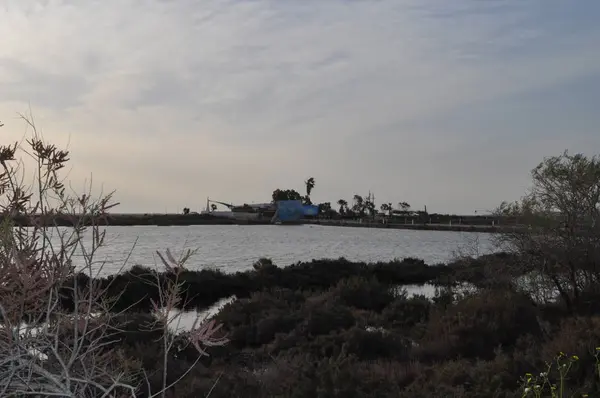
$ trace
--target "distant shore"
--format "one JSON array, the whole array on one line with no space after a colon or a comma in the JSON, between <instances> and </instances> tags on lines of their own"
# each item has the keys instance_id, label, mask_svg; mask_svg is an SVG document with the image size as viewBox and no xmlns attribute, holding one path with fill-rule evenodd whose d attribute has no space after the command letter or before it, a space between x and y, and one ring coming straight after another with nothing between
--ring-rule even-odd
<instances>
[{"instance_id":1,"label":"distant shore","mask_svg":"<svg viewBox=\"0 0 600 398\"><path fill-rule=\"evenodd\" d=\"M479 218L477 224L466 218L450 218L444 222L438 218L428 222L413 219L403 223L366 220L343 220L317 219L303 220L304 224L313 225L389 229L434 230L441 231L478 232L494 233L522 229L522 225L502 223L491 219L482 223ZM231 219L205 214L108 214L95 222L101 225L120 226L181 226L204 225L271 225L270 219L247 220ZM39 219L35 223L59 226L71 226L81 221L81 217L57 216L50 220L43 221ZM14 218L17 225L30 226L34 223L24 219Z\"/></svg>"},{"instance_id":2,"label":"distant shore","mask_svg":"<svg viewBox=\"0 0 600 398\"><path fill-rule=\"evenodd\" d=\"M343 227L373 228L384 229L400 229L419 230L442 231L467 232L495 233L519 230L524 228L524 226L494 225L477 225L455 224L442 224L438 223L424 224L384 223L362 222L352 222L332 220L315 220L306 223L317 225Z\"/></svg>"}]
</instances>

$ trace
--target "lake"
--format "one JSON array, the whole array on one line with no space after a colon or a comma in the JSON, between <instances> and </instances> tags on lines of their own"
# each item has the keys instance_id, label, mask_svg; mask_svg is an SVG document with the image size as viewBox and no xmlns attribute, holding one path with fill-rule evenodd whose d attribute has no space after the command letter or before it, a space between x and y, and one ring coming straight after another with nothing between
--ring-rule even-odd
<instances>
[{"instance_id":1,"label":"lake","mask_svg":"<svg viewBox=\"0 0 600 398\"><path fill-rule=\"evenodd\" d=\"M339 227L310 225L290 226L267 225L263 226L208 225L165 227L149 226L127 227L107 227L106 246L98 251L95 260L105 262L101 274L119 272L128 257L126 268L138 264L148 266L155 266L159 261L156 255L157 250L164 252L168 247L176 257L186 249L196 250L195 254L187 264L188 269L199 269L203 267L217 268L229 272L251 269L254 262L261 257L270 257L278 266L285 266L297 262L315 259L344 257L349 260L370 262L391 260L395 258L416 257L430 264L450 261L457 250L466 250L468 254L483 254L492 252L491 235L482 233ZM80 259L75 257L75 266L79 265Z\"/></svg>"}]
</instances>

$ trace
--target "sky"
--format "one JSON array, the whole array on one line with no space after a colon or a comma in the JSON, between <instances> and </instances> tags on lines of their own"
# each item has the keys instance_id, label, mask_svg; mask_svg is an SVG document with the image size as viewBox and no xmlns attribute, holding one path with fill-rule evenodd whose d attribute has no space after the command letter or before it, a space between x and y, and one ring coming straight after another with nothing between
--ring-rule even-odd
<instances>
[{"instance_id":1,"label":"sky","mask_svg":"<svg viewBox=\"0 0 600 398\"><path fill-rule=\"evenodd\" d=\"M332 202L374 192L376 204L408 202L417 210L426 205L430 212L471 214L493 209L503 200L518 200L529 186L531 169L547 156L559 155L565 150L592 155L600 153L600 50L600 3L596 0L295 0L103 0L4 0L0 6L0 119L5 125L0 131L3 144L22 138L28 131L19 114L31 115L45 139L72 152L67 178L78 191L92 180L95 192L115 191L119 212L180 212L184 206L201 211L208 198L237 204L269 201L274 188L303 190L306 178L314 176L313 202Z\"/></svg>"}]
</instances>

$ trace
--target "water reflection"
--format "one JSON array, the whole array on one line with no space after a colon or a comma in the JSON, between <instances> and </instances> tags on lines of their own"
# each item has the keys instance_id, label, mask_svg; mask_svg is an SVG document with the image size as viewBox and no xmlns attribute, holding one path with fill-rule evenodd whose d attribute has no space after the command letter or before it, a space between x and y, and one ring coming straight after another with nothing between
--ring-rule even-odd
<instances>
[{"instance_id":1,"label":"water reflection","mask_svg":"<svg viewBox=\"0 0 600 398\"><path fill-rule=\"evenodd\" d=\"M418 295L422 295L429 299L435 297L437 292L445 287L437 285L431 284L425 284L421 285L398 285L393 289L395 294L401 294L404 290L409 298ZM471 294L477 292L477 287L470 283L465 282L452 287L453 292L460 295L465 294Z\"/></svg>"},{"instance_id":2,"label":"water reflection","mask_svg":"<svg viewBox=\"0 0 600 398\"><path fill-rule=\"evenodd\" d=\"M207 320L214 316L226 305L237 299L234 295L220 300L212 305L208 308L202 311L191 311L173 310L169 312L169 329L174 333L178 333L184 331L188 331L193 327L195 322L197 326L202 322Z\"/></svg>"}]
</instances>

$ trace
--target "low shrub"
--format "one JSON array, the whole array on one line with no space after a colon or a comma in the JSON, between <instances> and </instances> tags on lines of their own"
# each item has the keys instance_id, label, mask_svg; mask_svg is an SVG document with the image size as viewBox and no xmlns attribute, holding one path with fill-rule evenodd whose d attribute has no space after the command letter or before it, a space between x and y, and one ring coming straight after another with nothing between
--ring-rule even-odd
<instances>
[{"instance_id":1,"label":"low shrub","mask_svg":"<svg viewBox=\"0 0 600 398\"><path fill-rule=\"evenodd\" d=\"M404 292L393 300L382 312L383 324L392 329L397 329L406 332L410 331L417 325L428 321L430 312L432 308L432 302L424 296L418 295L410 297Z\"/></svg>"},{"instance_id":2,"label":"low shrub","mask_svg":"<svg viewBox=\"0 0 600 398\"><path fill-rule=\"evenodd\" d=\"M516 292L501 290L485 290L464 298L455 305L448 307L445 311L437 310L431 314L427 327L427 331L422 341L421 354L424 358L443 358L448 359L461 357L468 358L492 359L496 348L503 346L513 346L522 334L541 335L541 331L538 319L539 312L529 298Z\"/></svg>"},{"instance_id":3,"label":"low shrub","mask_svg":"<svg viewBox=\"0 0 600 398\"><path fill-rule=\"evenodd\" d=\"M359 309L380 312L394 300L394 296L390 290L389 286L381 284L377 279L373 278L368 280L363 278L355 277L343 280L338 283L331 293L339 298L341 303L347 306Z\"/></svg>"}]
</instances>

